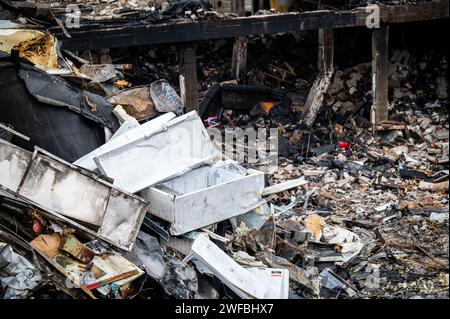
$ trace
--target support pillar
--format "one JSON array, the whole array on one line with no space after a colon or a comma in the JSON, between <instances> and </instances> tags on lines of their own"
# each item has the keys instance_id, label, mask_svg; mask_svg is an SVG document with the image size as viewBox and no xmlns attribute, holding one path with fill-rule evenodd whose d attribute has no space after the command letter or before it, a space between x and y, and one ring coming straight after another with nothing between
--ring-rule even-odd
<instances>
[{"instance_id":1,"label":"support pillar","mask_svg":"<svg viewBox=\"0 0 450 319\"><path fill-rule=\"evenodd\" d=\"M180 72L181 70L180 79L180 95L187 112L194 110L198 111L199 99L197 79L196 56L196 48L195 44L189 44L187 45L183 45L180 50Z\"/></svg>"},{"instance_id":2,"label":"support pillar","mask_svg":"<svg viewBox=\"0 0 450 319\"><path fill-rule=\"evenodd\" d=\"M373 92L373 103L371 115L371 120L373 125L376 125L383 121L388 120L388 71L389 67L388 52L389 28L388 25L381 25L379 29L375 29L372 33L372 76L373 86L372 84Z\"/></svg>"},{"instance_id":3,"label":"support pillar","mask_svg":"<svg viewBox=\"0 0 450 319\"><path fill-rule=\"evenodd\" d=\"M246 73L247 51L247 41L246 37L239 37L235 39L233 48L232 65L232 74L235 79L240 83L245 83L246 79ZM245 0L232 0L232 12L236 13L239 16L245 16Z\"/></svg>"}]
</instances>

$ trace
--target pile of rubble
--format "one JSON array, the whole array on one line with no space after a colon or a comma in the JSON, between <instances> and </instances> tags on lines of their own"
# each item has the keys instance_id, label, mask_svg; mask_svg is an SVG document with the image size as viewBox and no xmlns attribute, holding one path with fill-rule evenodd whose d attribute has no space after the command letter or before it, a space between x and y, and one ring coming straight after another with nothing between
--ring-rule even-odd
<instances>
[{"instance_id":1,"label":"pile of rubble","mask_svg":"<svg viewBox=\"0 0 450 319\"><path fill-rule=\"evenodd\" d=\"M295 221L306 222L309 216L315 216L317 228L322 231L322 242L329 243L327 236L327 227L338 227L341 236L338 243L351 246L350 251L358 253L357 257L347 263L335 255L346 251L332 247L324 248L314 260L318 262L333 262L339 274L363 296L410 297L414 295L445 296L448 289L448 113L443 109L427 116L419 111L398 112L409 117L407 123L390 123L388 130L382 132L381 137L373 136L367 131L347 129L347 137L341 138L336 144L312 149L313 156L306 159L299 165L288 158L273 177L273 184L303 176L311 182L301 191L287 192L272 199L283 207L290 207L289 226ZM419 128L419 134L412 137L403 136L420 127L420 123L424 123L424 128ZM431 131L440 132L427 141L423 138ZM368 278L378 282L368 285ZM353 237L346 237L349 231L353 232ZM308 256L308 242L304 258Z\"/></svg>"},{"instance_id":2,"label":"pile of rubble","mask_svg":"<svg viewBox=\"0 0 450 319\"><path fill-rule=\"evenodd\" d=\"M243 250L272 267L285 267L290 270L291 283L300 287L302 297L396 297L409 298L444 297L448 296L448 162L449 144L447 64L446 57L436 52L423 56L415 56L406 51L394 51L390 63L390 120L373 127L369 119L372 101L371 78L371 62L336 71L323 106L313 127L307 129L300 123L305 96L257 86L241 86L224 83L206 93L205 101L205 126L225 129L236 127L277 127L279 136L278 142L279 166L268 175L270 185L274 185L276 192L265 191L265 199L270 205L274 218L254 226L254 220L246 217L243 224L232 224L227 233L233 241L229 251ZM247 94L247 103L243 103L239 94ZM294 190L284 189L283 185L296 185Z\"/></svg>"},{"instance_id":3,"label":"pile of rubble","mask_svg":"<svg viewBox=\"0 0 450 319\"><path fill-rule=\"evenodd\" d=\"M201 119L195 111L185 114L181 99L166 80L157 80L146 86L135 87L125 80L124 72L129 65L93 64L71 53L58 51L56 39L41 30L2 29L2 51L8 62L2 62L3 76L16 83L17 87L1 86L3 105L12 105L16 98L24 99L16 106L30 110L17 119L18 109L2 111L1 120L0 160L2 269L0 280L4 298L41 298L46 295L98 298L117 298L148 297L143 287L149 284L156 296L158 289L175 298L207 298L220 296L218 290L211 284L212 278L218 278L229 295L244 298L288 298L288 273L285 269L258 267L238 262L218 247L229 239L213 232L219 223L263 206L264 173L246 168L231 160L221 160L221 154L213 145ZM49 134L40 134L35 122L56 121ZM75 133L63 134L56 119Z\"/></svg>"},{"instance_id":4,"label":"pile of rubble","mask_svg":"<svg viewBox=\"0 0 450 319\"><path fill-rule=\"evenodd\" d=\"M314 77L300 78L300 64L274 57L272 64L254 63L247 74L250 85L239 85L234 81L223 82L227 72L214 69L218 62L201 58L203 99L198 110L187 113L173 83L178 69L158 60L155 51L149 51L140 59L138 68L113 57L114 63L92 62L89 51L79 56L59 49L56 39L47 33L11 23L0 29L0 105L0 293L3 298L273 298L351 298L396 297L411 298L442 297L448 295L448 160L449 146L447 60L437 53L418 57L401 50L392 55L390 71L391 96L390 119L374 127L369 120L371 108L371 66L368 62L336 72L314 126L308 129L301 122L307 91ZM266 168L263 162L242 163L222 153L224 146L213 141L207 128L275 128L278 133L278 166ZM176 60L176 50L169 47L165 58ZM249 47L261 45L262 39L254 38ZM306 74L316 72L309 62Z\"/></svg>"}]
</instances>

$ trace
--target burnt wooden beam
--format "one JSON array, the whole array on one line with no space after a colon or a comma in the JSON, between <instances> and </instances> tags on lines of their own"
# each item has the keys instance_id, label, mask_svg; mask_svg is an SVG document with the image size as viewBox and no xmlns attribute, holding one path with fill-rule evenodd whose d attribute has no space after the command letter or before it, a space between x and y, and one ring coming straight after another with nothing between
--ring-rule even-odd
<instances>
[{"instance_id":1,"label":"burnt wooden beam","mask_svg":"<svg viewBox=\"0 0 450 319\"><path fill-rule=\"evenodd\" d=\"M308 127L312 126L322 105L329 87L334 70L334 40L333 29L327 28L318 30L318 75L308 95L305 105L305 110L301 117L301 121ZM321 3L318 8L322 8Z\"/></svg>"},{"instance_id":2,"label":"burnt wooden beam","mask_svg":"<svg viewBox=\"0 0 450 319\"><path fill-rule=\"evenodd\" d=\"M324 100L334 72L334 67L333 63L334 59L334 44L333 29L320 29L318 32L318 75L311 88L305 103L305 111L302 113L301 120L307 127L311 127L313 125L319 111L322 106Z\"/></svg>"},{"instance_id":3,"label":"burnt wooden beam","mask_svg":"<svg viewBox=\"0 0 450 319\"><path fill-rule=\"evenodd\" d=\"M257 7L258 10L260 10L264 9L264 0L257 0L253 2L255 2L257 1L258 2Z\"/></svg>"},{"instance_id":4,"label":"burnt wooden beam","mask_svg":"<svg viewBox=\"0 0 450 319\"><path fill-rule=\"evenodd\" d=\"M236 38L233 46L232 65L232 74L235 79L240 83L246 83L246 73L247 51L247 38L243 37Z\"/></svg>"},{"instance_id":5,"label":"burnt wooden beam","mask_svg":"<svg viewBox=\"0 0 450 319\"><path fill-rule=\"evenodd\" d=\"M243 17L245 16L245 0L231 0L231 12L236 13L238 16Z\"/></svg>"},{"instance_id":6,"label":"burnt wooden beam","mask_svg":"<svg viewBox=\"0 0 450 319\"><path fill-rule=\"evenodd\" d=\"M179 64L180 62L180 90L181 98L186 109L186 112L189 112L193 110L198 110L198 99L199 101L197 78L196 55L196 48L195 44L190 43L181 46L180 51Z\"/></svg>"},{"instance_id":7,"label":"burnt wooden beam","mask_svg":"<svg viewBox=\"0 0 450 319\"><path fill-rule=\"evenodd\" d=\"M246 79L246 73L247 51L247 40L245 36L236 38L233 46L232 65L232 74L236 80L240 83L245 83ZM245 16L245 0L232 0L232 11L239 16Z\"/></svg>"},{"instance_id":8,"label":"burnt wooden beam","mask_svg":"<svg viewBox=\"0 0 450 319\"><path fill-rule=\"evenodd\" d=\"M334 42L333 29L319 29L318 34L318 40L319 44L318 53L318 66L319 72L323 73L329 71L333 71L334 55Z\"/></svg>"},{"instance_id":9,"label":"burnt wooden beam","mask_svg":"<svg viewBox=\"0 0 450 319\"><path fill-rule=\"evenodd\" d=\"M286 32L295 32L310 30L351 27L365 27L366 19L369 14L364 7L348 11L338 11L322 10L298 13L290 13L219 19L212 19L201 21L188 21L184 20L176 22L156 24L131 24L118 26L99 24L92 26L83 26L79 29L69 29L72 38L66 38L59 26L48 29L62 41L63 48L74 50L136 46L150 44L189 42L193 41L240 37L250 35L270 34ZM443 19L447 19L449 15L449 1L440 0L435 2L425 2L407 5L380 6L380 19L382 23L397 23Z\"/></svg>"},{"instance_id":10,"label":"burnt wooden beam","mask_svg":"<svg viewBox=\"0 0 450 319\"><path fill-rule=\"evenodd\" d=\"M320 71L311 88L305 103L305 110L302 114L301 119L301 123L304 123L307 127L311 127L313 125L318 113L318 112L322 105L327 91L330 84L333 73L332 71L328 71L324 72L321 72Z\"/></svg>"},{"instance_id":11,"label":"burnt wooden beam","mask_svg":"<svg viewBox=\"0 0 450 319\"><path fill-rule=\"evenodd\" d=\"M371 116L372 124L376 125L381 123L383 121L388 120L388 76L389 62L388 53L389 31L389 25L381 25L380 29L375 29L372 33L372 59L373 101Z\"/></svg>"}]
</instances>

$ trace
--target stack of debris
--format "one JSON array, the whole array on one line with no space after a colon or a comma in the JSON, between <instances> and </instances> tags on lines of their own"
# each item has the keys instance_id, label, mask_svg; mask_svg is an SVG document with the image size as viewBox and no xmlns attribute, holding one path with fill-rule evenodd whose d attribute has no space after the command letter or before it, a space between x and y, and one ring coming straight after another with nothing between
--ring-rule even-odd
<instances>
[{"instance_id":1,"label":"stack of debris","mask_svg":"<svg viewBox=\"0 0 450 319\"><path fill-rule=\"evenodd\" d=\"M60 51L56 39L46 32L11 23L0 31L0 51L6 62L0 62L1 73L0 152L0 292L4 298L230 298L334 298L443 296L448 289L448 219L449 131L447 105L446 59L438 55L415 58L404 50L392 54L390 73L392 97L390 119L373 128L368 120L371 106L370 64L362 64L336 72L315 127L307 130L300 122L309 81L300 79L297 65L278 60L249 72L250 85L207 82L210 70L204 66L205 88L210 86L198 111L185 113L182 101L162 71L155 75L156 54L150 64L144 57L139 63L148 65L138 86L128 76L133 66L127 64L93 63L68 51ZM248 127L277 129L279 166L265 175L261 168L263 163L242 163L223 156L219 145L214 144L206 127L219 128ZM118 10L114 5L131 5L134 1L115 1L109 9Z\"/></svg>"},{"instance_id":2,"label":"stack of debris","mask_svg":"<svg viewBox=\"0 0 450 319\"><path fill-rule=\"evenodd\" d=\"M280 165L269 177L269 182L278 192L265 191L265 201L270 203L274 218L255 225L256 212L231 224L226 237L233 241L230 251L256 258L273 267L283 265L290 270L291 282L304 283L297 292L306 296L315 293L323 297L404 297L444 296L448 288L448 164L449 140L447 81L445 74L448 65L445 56L436 53L415 57L406 51L394 51L391 58L390 75L390 120L376 125L374 134L369 120L371 104L371 63L365 63L337 71L327 94L326 102L314 127L306 131L298 122L302 104L295 102L295 98L285 99L273 89L225 83L205 94L205 125L224 128L236 127L278 127ZM282 189L299 178L303 178L309 182L296 184L296 190ZM294 278L294 274L303 271L303 281ZM314 289L317 278L321 284L319 291ZM240 94L247 93L245 101Z\"/></svg>"},{"instance_id":3,"label":"stack of debris","mask_svg":"<svg viewBox=\"0 0 450 319\"><path fill-rule=\"evenodd\" d=\"M160 80L143 87L133 87L124 78L124 70L130 66L108 64L94 65L68 52L59 52L56 39L43 32L29 32L20 28L1 32L6 39L11 40L11 35L22 35L1 48L16 63L7 65L25 84L26 93L35 97L40 104L30 104L31 109L63 107L67 112L96 123L106 130L101 146L86 153L72 164L67 162L73 154L60 158L37 146L30 152L2 139L0 145L2 216L3 263L12 270L2 275L2 286L5 290L5 297L29 297L50 284L70 296L79 297L78 289L89 298L130 298L140 292L144 270L167 293L178 298L217 296L215 290L208 282L210 275L221 279L227 288L241 298L287 298L289 273L285 270L241 265L225 253L208 238L223 238L205 228L261 206L261 193L264 188L264 173L255 170L242 168L237 162L216 160L220 155L211 142L199 116L194 112L179 116L184 111L181 99L166 81ZM36 143L37 132L24 128L25 134L15 131L20 124L5 117L2 131L9 140L24 139L32 145ZM66 279L55 283L52 278L45 278L42 263L63 275ZM156 238L139 231L141 227L168 242L162 246ZM21 247L11 248L10 242L20 242ZM34 259L26 259L21 253L31 253ZM70 139L65 139L67 150L71 147ZM180 248L171 242L182 242ZM245 193L235 192L240 189L246 189ZM23 283L24 276L32 277ZM204 291L199 290L200 280ZM192 265L200 270L198 275ZM188 258L176 258L185 254Z\"/></svg>"},{"instance_id":4,"label":"stack of debris","mask_svg":"<svg viewBox=\"0 0 450 319\"><path fill-rule=\"evenodd\" d=\"M354 251L364 247L353 261L335 263L335 270L365 297L377 295L409 297L431 295L442 296L448 287L448 187L448 142L447 81L444 75L447 65L446 58L438 55L414 58L406 51L396 51L393 55L390 75L392 92L391 119L376 126L380 135L372 135L368 121L371 97L369 83L370 65L362 64L336 73L334 81L328 94L327 105L322 111L323 116L314 129L307 133L308 141L303 149L311 149L300 157L289 154L273 178L272 184L303 176L311 182L303 191L287 192L273 199L289 209L291 217L288 224L293 224L292 218L299 219L298 214L309 216L321 215L316 226L323 231L322 242L329 243L326 230L329 224L337 225L341 238L340 244L351 242ZM289 137L290 145L302 140L298 138L299 132L293 131ZM348 230L358 233L350 238L345 236ZM327 248L324 253L333 255L333 249ZM299 220L307 225L306 216ZM369 280L377 280L376 284L369 284ZM429 279L424 279L423 274L430 275ZM398 90L404 93L399 97ZM309 244L305 249L307 255Z\"/></svg>"}]
</instances>

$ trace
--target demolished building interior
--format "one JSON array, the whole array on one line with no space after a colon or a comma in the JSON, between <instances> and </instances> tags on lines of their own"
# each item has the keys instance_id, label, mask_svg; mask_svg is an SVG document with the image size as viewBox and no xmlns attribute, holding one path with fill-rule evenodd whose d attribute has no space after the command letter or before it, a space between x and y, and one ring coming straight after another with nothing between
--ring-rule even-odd
<instances>
[{"instance_id":1,"label":"demolished building interior","mask_svg":"<svg viewBox=\"0 0 450 319\"><path fill-rule=\"evenodd\" d=\"M448 49L446 43L449 14L449 1L376 1L150 0L72 1L0 0L0 299L262 299L449 298L449 202ZM244 132L262 130L274 132L275 143L263 144L273 156L249 161L250 138L245 143ZM234 149L213 134L226 134L227 130L239 131ZM379 25L371 27L368 15L374 13Z\"/></svg>"}]
</instances>

